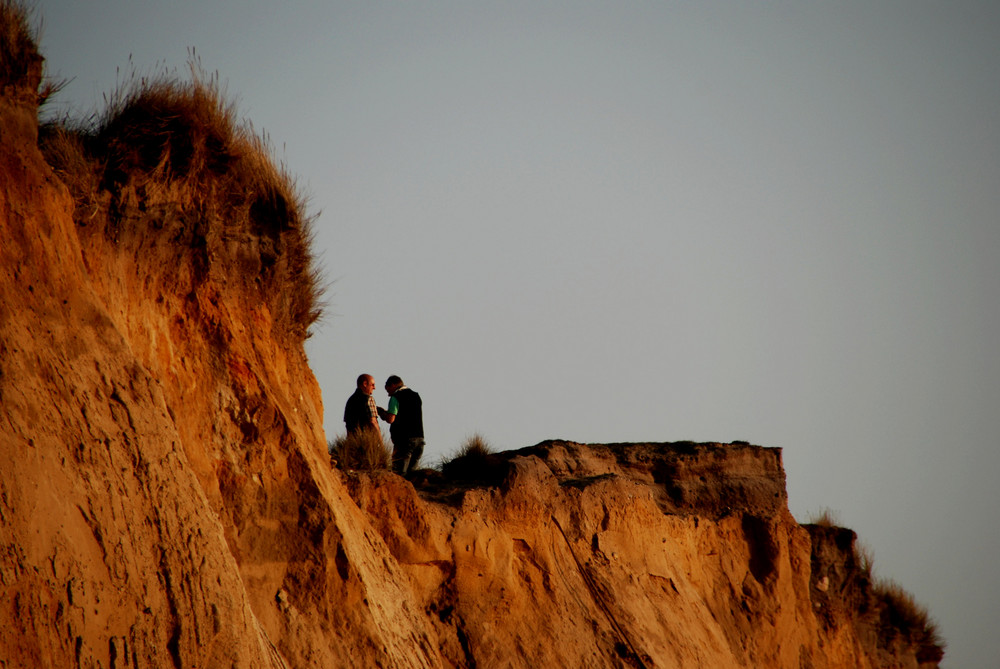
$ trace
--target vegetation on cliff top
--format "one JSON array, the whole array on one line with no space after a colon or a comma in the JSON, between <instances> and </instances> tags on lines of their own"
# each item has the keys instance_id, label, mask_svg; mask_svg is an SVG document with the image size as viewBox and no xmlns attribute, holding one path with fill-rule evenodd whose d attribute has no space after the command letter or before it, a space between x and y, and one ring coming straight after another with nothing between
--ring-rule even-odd
<instances>
[{"instance_id":1,"label":"vegetation on cliff top","mask_svg":"<svg viewBox=\"0 0 1000 669\"><path fill-rule=\"evenodd\" d=\"M496 452L486 439L479 433L474 433L468 437L462 445L451 456L444 459L440 462L439 467L442 473L449 478L463 480L475 480L484 477L488 472L489 466L488 457Z\"/></svg>"},{"instance_id":2,"label":"vegetation on cliff top","mask_svg":"<svg viewBox=\"0 0 1000 669\"><path fill-rule=\"evenodd\" d=\"M140 248L151 237L168 228L171 244L188 247L191 256L199 255L201 268L212 262L228 264L222 271L267 302L275 331L301 341L322 313L320 276L311 252L311 219L306 213L305 200L284 168L272 161L270 144L247 123L238 122L234 103L227 100L216 76L205 76L196 62L192 62L190 80L167 74L154 77L133 76L106 99L106 109L80 121L63 117L42 126L39 140L46 158L70 189L76 203L75 219L82 226L102 226L105 237L116 246ZM182 221L171 230L168 221Z\"/></svg>"},{"instance_id":3,"label":"vegetation on cliff top","mask_svg":"<svg viewBox=\"0 0 1000 669\"><path fill-rule=\"evenodd\" d=\"M844 571L836 588L828 584L829 589L817 594L817 614L829 621L830 596L841 599L844 610L856 619L856 623L874 630L879 649L891 651L896 644L913 648L918 662L935 664L942 660L946 645L938 626L923 605L894 581L876 576L872 551L867 545L858 541L855 532L841 526L835 514L827 508L803 526L809 531L813 542L814 574L828 573L822 564L816 562L818 554L822 553L824 544L839 543L842 551L841 561Z\"/></svg>"},{"instance_id":4,"label":"vegetation on cliff top","mask_svg":"<svg viewBox=\"0 0 1000 669\"><path fill-rule=\"evenodd\" d=\"M22 3L12 0L0 0L0 90L5 90L10 87L23 85L41 65L42 58L38 52L34 32L28 22L28 14Z\"/></svg>"},{"instance_id":5,"label":"vegetation on cliff top","mask_svg":"<svg viewBox=\"0 0 1000 669\"><path fill-rule=\"evenodd\" d=\"M31 12L29 6L21 0L0 0L0 92L5 98L19 102L40 105L61 88L64 82L48 79L42 80L44 60L38 50L37 29L31 25Z\"/></svg>"},{"instance_id":6,"label":"vegetation on cliff top","mask_svg":"<svg viewBox=\"0 0 1000 669\"><path fill-rule=\"evenodd\" d=\"M327 444L331 459L331 464L343 470L378 471L388 471L391 463L391 449L385 442L380 434L372 430L362 430L348 435L341 434Z\"/></svg>"}]
</instances>

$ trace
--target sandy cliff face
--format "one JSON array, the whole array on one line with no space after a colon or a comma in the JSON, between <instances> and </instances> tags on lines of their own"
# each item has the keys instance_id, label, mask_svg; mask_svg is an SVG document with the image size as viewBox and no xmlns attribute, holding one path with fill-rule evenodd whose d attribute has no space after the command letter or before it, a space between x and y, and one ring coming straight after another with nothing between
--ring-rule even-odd
<instances>
[{"instance_id":1,"label":"sandy cliff face","mask_svg":"<svg viewBox=\"0 0 1000 669\"><path fill-rule=\"evenodd\" d=\"M878 630L877 608L853 563L853 537L831 528L801 528L788 513L779 451L744 445L589 445L555 442L497 456L455 480L427 471L415 485L391 474L339 473L327 460L320 393L302 350L302 306L290 289L304 269L304 223L271 191L232 188L231 175L247 168L242 153L214 140L167 145L169 157L84 175L38 148L37 69L5 89L0 111L0 472L0 661L11 667L616 666L675 667L916 667L920 649ZM176 169L182 148L209 156L197 184Z\"/></svg>"},{"instance_id":2,"label":"sandy cliff face","mask_svg":"<svg viewBox=\"0 0 1000 669\"><path fill-rule=\"evenodd\" d=\"M0 530L3 539L0 653L11 666L126 665L139 659L163 667L193 648L210 663L268 667L271 650L255 619L219 521L187 460L161 384L137 359L88 277L72 217L72 200L35 148L34 108L0 103L0 138L4 160L0 161L0 235L5 241L0 252L0 400L3 410L0 420Z\"/></svg>"},{"instance_id":3,"label":"sandy cliff face","mask_svg":"<svg viewBox=\"0 0 1000 669\"><path fill-rule=\"evenodd\" d=\"M788 513L779 451L740 444L645 444L585 445L557 441L489 458L489 478L463 486L434 477L418 483L423 495L395 476L348 475L353 496L368 513L398 561L408 572L421 602L435 624L445 660L455 666L551 666L730 667L918 667L915 648L880 649L875 628L858 620L855 606L840 593L847 583L862 588L847 567L853 547L853 532L837 551L819 550L823 557L813 560L813 533L833 532L834 528L802 528ZM819 579L839 569L836 585ZM822 586L825 599L814 597Z\"/></svg>"},{"instance_id":4,"label":"sandy cliff face","mask_svg":"<svg viewBox=\"0 0 1000 669\"><path fill-rule=\"evenodd\" d=\"M79 185L79 174L55 173L40 154L34 95L11 96L6 91L0 112L2 270L0 274L0 471L0 537L2 541L0 658L14 666L349 666L355 662L427 667L434 650L403 573L331 473L326 453L319 391L283 302L281 286L267 286L291 275L286 256L301 232L290 219L268 229L254 224L260 199L244 202L244 222L212 210L218 200L193 197L190 184L161 171L138 169L112 180L96 177L92 193L69 192L64 181ZM22 82L30 92L39 81Z\"/></svg>"}]
</instances>

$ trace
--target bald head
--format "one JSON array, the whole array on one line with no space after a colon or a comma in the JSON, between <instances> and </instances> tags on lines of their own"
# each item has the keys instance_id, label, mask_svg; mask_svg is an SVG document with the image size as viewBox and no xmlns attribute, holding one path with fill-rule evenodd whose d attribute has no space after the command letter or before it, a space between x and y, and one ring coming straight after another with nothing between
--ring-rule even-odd
<instances>
[{"instance_id":1,"label":"bald head","mask_svg":"<svg viewBox=\"0 0 1000 669\"><path fill-rule=\"evenodd\" d=\"M374 377L369 374L361 374L357 380L357 388L361 390L367 394L371 394L374 390L375 386Z\"/></svg>"}]
</instances>

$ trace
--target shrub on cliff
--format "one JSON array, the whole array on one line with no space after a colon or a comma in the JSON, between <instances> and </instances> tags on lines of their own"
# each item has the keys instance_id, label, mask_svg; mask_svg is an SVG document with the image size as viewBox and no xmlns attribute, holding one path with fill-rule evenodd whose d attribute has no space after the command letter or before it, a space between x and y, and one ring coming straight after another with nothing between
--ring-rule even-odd
<instances>
[{"instance_id":1,"label":"shrub on cliff","mask_svg":"<svg viewBox=\"0 0 1000 669\"><path fill-rule=\"evenodd\" d=\"M911 648L919 663L938 663L943 657L945 644L936 624L930 617L926 609L917 603L913 597L894 582L875 577L873 553L868 546L857 541L855 532L839 526L833 512L825 511L810 523L802 526L810 533L812 544L813 598L817 613L828 627L834 626L838 616L847 614L863 632L862 638L871 639L878 648L894 653L902 649Z\"/></svg>"},{"instance_id":2,"label":"shrub on cliff","mask_svg":"<svg viewBox=\"0 0 1000 669\"><path fill-rule=\"evenodd\" d=\"M379 434L372 430L363 430L347 435L339 435L328 444L332 464L343 470L356 470L367 471L388 470L391 462L391 450Z\"/></svg>"},{"instance_id":3,"label":"shrub on cliff","mask_svg":"<svg viewBox=\"0 0 1000 669\"><path fill-rule=\"evenodd\" d=\"M34 33L28 23L28 12L24 4L16 0L0 0L0 90L6 91L10 87L22 86L35 72L40 72L42 59L38 52Z\"/></svg>"},{"instance_id":4,"label":"shrub on cliff","mask_svg":"<svg viewBox=\"0 0 1000 669\"><path fill-rule=\"evenodd\" d=\"M36 30L32 28L29 21L31 12L28 3L17 0L0 0L0 93L5 98L24 103L42 104L63 85L48 79L41 88L43 67L44 60L38 51Z\"/></svg>"},{"instance_id":5,"label":"shrub on cliff","mask_svg":"<svg viewBox=\"0 0 1000 669\"><path fill-rule=\"evenodd\" d=\"M449 478L465 480L475 480L485 478L489 464L489 458L495 451L479 433L475 433L466 439L460 448L449 458L442 461L440 468L443 474Z\"/></svg>"},{"instance_id":6,"label":"shrub on cliff","mask_svg":"<svg viewBox=\"0 0 1000 669\"><path fill-rule=\"evenodd\" d=\"M915 601L913 597L900 586L891 580L879 580L874 584L873 593L879 615L879 636L884 647L888 647L897 638L916 648L917 662L924 663L939 663L944 656L945 642L941 636L937 625L930 617L927 609Z\"/></svg>"},{"instance_id":7,"label":"shrub on cliff","mask_svg":"<svg viewBox=\"0 0 1000 669\"><path fill-rule=\"evenodd\" d=\"M255 133L251 125L237 120L234 104L227 100L215 76L205 76L193 62L190 81L167 75L151 78L134 76L106 99L106 109L83 121L57 120L41 128L41 146L49 162L71 190L77 203L76 221L82 226L103 225L104 235L116 246L149 247L147 237L159 234L168 237L175 246L185 247L194 264L202 269L215 262L228 264L220 270L267 303L275 330L303 340L321 314L321 280L310 250L312 219L305 214L305 200L284 168L273 162L267 139Z\"/></svg>"},{"instance_id":8,"label":"shrub on cliff","mask_svg":"<svg viewBox=\"0 0 1000 669\"><path fill-rule=\"evenodd\" d=\"M853 555L858 571L855 577L861 590L867 593L864 608L873 617L881 648L889 648L898 640L914 648L919 662L941 662L946 644L940 633L936 622L932 620L926 608L917 602L912 595L895 582L877 577L875 573L873 552L867 545L856 542L853 546Z\"/></svg>"},{"instance_id":9,"label":"shrub on cliff","mask_svg":"<svg viewBox=\"0 0 1000 669\"><path fill-rule=\"evenodd\" d=\"M836 513L831 509L824 507L817 513L811 515L808 524L828 528L840 527L841 523Z\"/></svg>"}]
</instances>

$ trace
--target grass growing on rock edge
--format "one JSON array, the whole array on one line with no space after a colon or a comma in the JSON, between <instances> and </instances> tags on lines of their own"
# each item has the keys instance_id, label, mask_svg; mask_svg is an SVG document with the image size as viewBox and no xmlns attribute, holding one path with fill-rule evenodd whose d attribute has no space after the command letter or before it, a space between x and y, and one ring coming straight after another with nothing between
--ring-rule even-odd
<instances>
[{"instance_id":1,"label":"grass growing on rock edge","mask_svg":"<svg viewBox=\"0 0 1000 669\"><path fill-rule=\"evenodd\" d=\"M860 541L852 541L853 560L857 570L855 578L863 593L864 608L875 616L875 625L881 647L890 648L897 640L915 648L918 662L940 662L946 648L946 642L941 634L938 624L931 617L927 609L916 601L913 596L892 580L878 577L875 573L874 553L868 545ZM836 512L824 507L819 513L811 515L808 524L826 528L843 528Z\"/></svg>"},{"instance_id":2,"label":"grass growing on rock edge","mask_svg":"<svg viewBox=\"0 0 1000 669\"><path fill-rule=\"evenodd\" d=\"M360 430L348 435L339 435L328 444L332 464L342 470L353 470L370 472L379 471L388 471L391 463L391 449L381 436L373 430Z\"/></svg>"},{"instance_id":3,"label":"grass growing on rock edge","mask_svg":"<svg viewBox=\"0 0 1000 669\"><path fill-rule=\"evenodd\" d=\"M23 0L0 0L0 95L17 102L42 105L68 82L61 80L54 80L47 77L43 80L44 60L38 50L39 28L32 25L33 4ZM41 21L34 21L39 26Z\"/></svg>"},{"instance_id":4,"label":"grass growing on rock edge","mask_svg":"<svg viewBox=\"0 0 1000 669\"><path fill-rule=\"evenodd\" d=\"M8 87L22 85L34 74L40 73L42 59L37 48L36 32L29 24L29 10L26 3L18 0L0 0L0 90L6 91Z\"/></svg>"},{"instance_id":5,"label":"grass growing on rock edge","mask_svg":"<svg viewBox=\"0 0 1000 669\"><path fill-rule=\"evenodd\" d=\"M460 447L450 456L440 462L440 470L448 478L468 480L481 478L486 472L489 456L496 452L486 439L479 433L474 433L466 439Z\"/></svg>"},{"instance_id":6,"label":"grass growing on rock edge","mask_svg":"<svg viewBox=\"0 0 1000 669\"><path fill-rule=\"evenodd\" d=\"M311 251L313 218L306 214L306 201L283 166L272 160L272 149L266 137L256 133L251 123L238 121L235 104L228 99L216 75L205 75L196 61L191 61L188 80L169 73L149 77L133 74L105 99L105 108L80 121L66 117L46 122L40 129L40 145L49 163L68 186L77 204L75 218L80 225L102 221L105 235L116 245L130 236L140 238L150 231L136 226L147 217L129 216L130 211L154 211L157 206L183 210L199 222L177 241L199 251L209 246L217 252L208 256L223 257L235 234L246 239L238 256L228 258L232 275L247 280L268 306L275 331L302 341L322 315L324 285Z\"/></svg>"}]
</instances>

